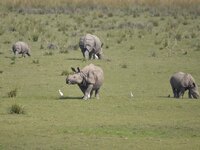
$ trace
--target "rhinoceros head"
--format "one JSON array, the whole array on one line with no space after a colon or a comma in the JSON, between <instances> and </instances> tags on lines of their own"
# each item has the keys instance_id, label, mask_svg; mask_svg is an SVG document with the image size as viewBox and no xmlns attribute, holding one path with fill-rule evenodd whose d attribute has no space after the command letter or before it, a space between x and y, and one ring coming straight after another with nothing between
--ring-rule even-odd
<instances>
[{"instance_id":1,"label":"rhinoceros head","mask_svg":"<svg viewBox=\"0 0 200 150\"><path fill-rule=\"evenodd\" d=\"M73 68L71 68L73 72L74 70L75 73L71 75L68 75L67 79L66 77L66 84L81 84L83 80L83 76L82 73L78 67L77 70Z\"/></svg>"},{"instance_id":2,"label":"rhinoceros head","mask_svg":"<svg viewBox=\"0 0 200 150\"><path fill-rule=\"evenodd\" d=\"M190 92L193 97L193 98L198 99L200 96L199 92L198 91L198 87L194 82L192 86L189 90Z\"/></svg>"}]
</instances>

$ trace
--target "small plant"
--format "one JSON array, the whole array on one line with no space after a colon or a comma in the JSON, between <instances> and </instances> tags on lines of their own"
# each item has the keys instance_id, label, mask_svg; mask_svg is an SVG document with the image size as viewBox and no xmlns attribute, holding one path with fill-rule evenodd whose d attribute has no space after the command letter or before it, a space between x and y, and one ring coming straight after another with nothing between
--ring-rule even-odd
<instances>
[{"instance_id":1,"label":"small plant","mask_svg":"<svg viewBox=\"0 0 200 150\"><path fill-rule=\"evenodd\" d=\"M0 70L0 74L4 73L2 72L4 71Z\"/></svg>"},{"instance_id":2,"label":"small plant","mask_svg":"<svg viewBox=\"0 0 200 150\"><path fill-rule=\"evenodd\" d=\"M128 67L127 64L123 64L122 63L121 68L125 68L124 69Z\"/></svg>"},{"instance_id":3,"label":"small plant","mask_svg":"<svg viewBox=\"0 0 200 150\"><path fill-rule=\"evenodd\" d=\"M37 42L39 38L39 34L36 34L36 33L32 35L32 38L33 42Z\"/></svg>"},{"instance_id":4,"label":"small plant","mask_svg":"<svg viewBox=\"0 0 200 150\"><path fill-rule=\"evenodd\" d=\"M44 49L44 47L41 43L40 48L40 49Z\"/></svg>"},{"instance_id":5,"label":"small plant","mask_svg":"<svg viewBox=\"0 0 200 150\"><path fill-rule=\"evenodd\" d=\"M10 108L9 110L10 114L24 114L25 113L24 108L24 107L17 104L13 104Z\"/></svg>"},{"instance_id":6,"label":"small plant","mask_svg":"<svg viewBox=\"0 0 200 150\"><path fill-rule=\"evenodd\" d=\"M61 76L68 76L70 74L69 71L65 70L63 72L62 70Z\"/></svg>"},{"instance_id":7,"label":"small plant","mask_svg":"<svg viewBox=\"0 0 200 150\"><path fill-rule=\"evenodd\" d=\"M66 50L63 49L59 51L60 53L65 54L69 53L69 52L66 48Z\"/></svg>"},{"instance_id":8,"label":"small plant","mask_svg":"<svg viewBox=\"0 0 200 150\"><path fill-rule=\"evenodd\" d=\"M53 54L53 52L48 52L50 51L46 52L45 51L44 56L52 56Z\"/></svg>"},{"instance_id":9,"label":"small plant","mask_svg":"<svg viewBox=\"0 0 200 150\"><path fill-rule=\"evenodd\" d=\"M39 64L39 60L37 59L35 60L33 60L33 64Z\"/></svg>"},{"instance_id":10,"label":"small plant","mask_svg":"<svg viewBox=\"0 0 200 150\"><path fill-rule=\"evenodd\" d=\"M13 91L12 89L11 91L7 93L8 97L16 97L17 95L17 90L16 87Z\"/></svg>"},{"instance_id":11,"label":"small plant","mask_svg":"<svg viewBox=\"0 0 200 150\"><path fill-rule=\"evenodd\" d=\"M109 12L108 15L108 17L113 17L113 13Z\"/></svg>"},{"instance_id":12,"label":"small plant","mask_svg":"<svg viewBox=\"0 0 200 150\"><path fill-rule=\"evenodd\" d=\"M70 50L78 50L79 49L79 45L77 44L73 45L69 45L67 49Z\"/></svg>"},{"instance_id":13,"label":"small plant","mask_svg":"<svg viewBox=\"0 0 200 150\"><path fill-rule=\"evenodd\" d=\"M52 43L48 43L47 48L49 49L53 49L53 50L58 48L58 46L57 45Z\"/></svg>"},{"instance_id":14,"label":"small plant","mask_svg":"<svg viewBox=\"0 0 200 150\"><path fill-rule=\"evenodd\" d=\"M135 46L131 45L130 48L130 50L134 50L135 48Z\"/></svg>"},{"instance_id":15,"label":"small plant","mask_svg":"<svg viewBox=\"0 0 200 150\"><path fill-rule=\"evenodd\" d=\"M179 33L178 32L175 36L176 40L181 41L182 37L183 36Z\"/></svg>"},{"instance_id":16,"label":"small plant","mask_svg":"<svg viewBox=\"0 0 200 150\"><path fill-rule=\"evenodd\" d=\"M151 56L154 57L156 57L156 52L152 52Z\"/></svg>"}]
</instances>

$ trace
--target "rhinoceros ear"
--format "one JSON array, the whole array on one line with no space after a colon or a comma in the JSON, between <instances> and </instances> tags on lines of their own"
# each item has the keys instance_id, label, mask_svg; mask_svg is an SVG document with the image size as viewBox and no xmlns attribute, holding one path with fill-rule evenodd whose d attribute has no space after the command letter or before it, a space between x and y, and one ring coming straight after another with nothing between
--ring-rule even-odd
<instances>
[{"instance_id":1,"label":"rhinoceros ear","mask_svg":"<svg viewBox=\"0 0 200 150\"><path fill-rule=\"evenodd\" d=\"M78 67L77 66L77 71L80 72L80 68Z\"/></svg>"},{"instance_id":2,"label":"rhinoceros ear","mask_svg":"<svg viewBox=\"0 0 200 150\"><path fill-rule=\"evenodd\" d=\"M196 85L197 84L193 83L193 87L196 87Z\"/></svg>"},{"instance_id":3,"label":"rhinoceros ear","mask_svg":"<svg viewBox=\"0 0 200 150\"><path fill-rule=\"evenodd\" d=\"M76 73L77 72L75 68L71 67L71 70Z\"/></svg>"}]
</instances>

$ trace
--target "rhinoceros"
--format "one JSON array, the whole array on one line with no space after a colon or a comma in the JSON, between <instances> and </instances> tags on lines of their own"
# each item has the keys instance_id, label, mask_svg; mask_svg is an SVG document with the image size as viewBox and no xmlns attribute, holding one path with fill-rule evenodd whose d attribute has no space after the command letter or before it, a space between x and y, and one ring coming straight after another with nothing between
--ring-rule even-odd
<instances>
[{"instance_id":1,"label":"rhinoceros","mask_svg":"<svg viewBox=\"0 0 200 150\"><path fill-rule=\"evenodd\" d=\"M25 55L31 56L30 53L30 49L28 45L24 42L20 41L16 42L14 45L13 43L12 50L13 51L15 55L20 54L22 54L22 57L25 57Z\"/></svg>"},{"instance_id":2,"label":"rhinoceros","mask_svg":"<svg viewBox=\"0 0 200 150\"><path fill-rule=\"evenodd\" d=\"M173 74L170 79L170 83L173 91L174 97L175 98L180 98L181 96L183 97L185 91L188 90L189 90L188 94L189 98L195 98L195 99L199 98L198 86L197 85L195 82L195 81L191 74L180 72L176 72L178 73Z\"/></svg>"},{"instance_id":3,"label":"rhinoceros","mask_svg":"<svg viewBox=\"0 0 200 150\"><path fill-rule=\"evenodd\" d=\"M86 35L81 37L79 42L79 46L82 52L83 56L87 59L92 59L93 57L93 59L97 58L102 59L102 55L103 53L102 48L103 44L100 39L96 36L91 34L86 34Z\"/></svg>"},{"instance_id":4,"label":"rhinoceros","mask_svg":"<svg viewBox=\"0 0 200 150\"><path fill-rule=\"evenodd\" d=\"M104 75L103 71L100 67L93 65L95 64L91 64L84 67L84 68L80 70L78 66L77 69L77 71L75 68L71 68L73 72L75 72L74 74L70 75L66 78L66 84L78 84L79 87L83 93L84 94L83 99L86 100L92 97L93 91L95 91L95 96L98 100L99 98L99 91L101 86L102 86L104 79Z\"/></svg>"}]
</instances>

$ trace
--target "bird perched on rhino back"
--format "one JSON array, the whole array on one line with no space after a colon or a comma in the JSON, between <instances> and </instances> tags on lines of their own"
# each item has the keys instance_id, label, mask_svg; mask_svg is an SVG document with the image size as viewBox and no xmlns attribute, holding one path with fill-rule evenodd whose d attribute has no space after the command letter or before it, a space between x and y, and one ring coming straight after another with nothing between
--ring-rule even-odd
<instances>
[{"instance_id":1,"label":"bird perched on rhino back","mask_svg":"<svg viewBox=\"0 0 200 150\"><path fill-rule=\"evenodd\" d=\"M81 50L84 57L84 58L89 59L93 59L91 58L95 59L96 57L96 56L100 59L102 59L103 50L102 49L103 44L100 39L96 36L91 34L86 34L86 35L81 37L79 42L79 46Z\"/></svg>"},{"instance_id":2,"label":"bird perched on rhino back","mask_svg":"<svg viewBox=\"0 0 200 150\"><path fill-rule=\"evenodd\" d=\"M22 54L22 57L25 57L27 54L27 56L31 56L30 53L30 49L27 43L20 41L16 42L14 45L13 43L12 50L15 55L20 54Z\"/></svg>"},{"instance_id":3,"label":"bird perched on rhino back","mask_svg":"<svg viewBox=\"0 0 200 150\"><path fill-rule=\"evenodd\" d=\"M104 79L104 75L103 71L100 67L93 65L95 64L91 64L84 67L81 71L79 67L77 67L77 71L75 68L71 68L74 73L75 74L69 75L66 79L66 83L69 84L78 84L79 87L83 93L84 94L83 99L87 100L87 99L91 98L94 91L95 91L95 96L98 100L99 98L99 91L101 86L102 86Z\"/></svg>"},{"instance_id":4,"label":"bird perched on rhino back","mask_svg":"<svg viewBox=\"0 0 200 150\"><path fill-rule=\"evenodd\" d=\"M191 74L180 72L176 72L178 73L173 74L170 79L170 82L175 99L176 98L180 98L181 96L183 97L185 91L187 90L189 91L188 94L189 98L195 98L195 99L199 98L198 85L196 84L194 79Z\"/></svg>"}]
</instances>

